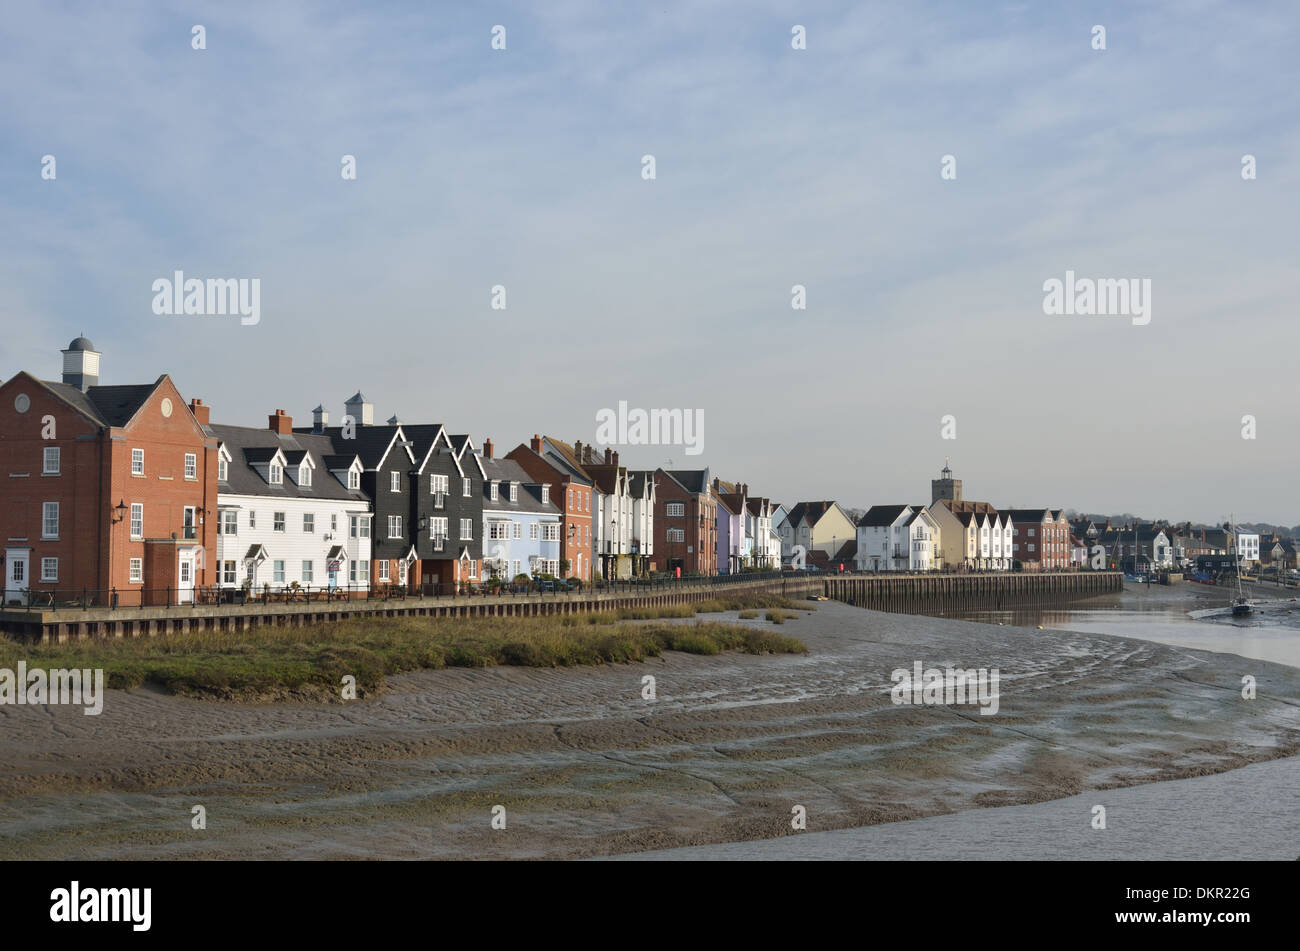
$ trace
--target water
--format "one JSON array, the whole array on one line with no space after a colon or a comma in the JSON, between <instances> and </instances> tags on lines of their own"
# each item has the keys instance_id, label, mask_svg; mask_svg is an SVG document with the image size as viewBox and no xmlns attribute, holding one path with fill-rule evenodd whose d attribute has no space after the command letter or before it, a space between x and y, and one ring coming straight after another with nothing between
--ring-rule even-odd
<instances>
[{"instance_id":1,"label":"water","mask_svg":"<svg viewBox=\"0 0 1300 951\"><path fill-rule=\"evenodd\" d=\"M1127 636L1169 645L1235 654L1245 657L1300 667L1300 601L1290 602L1289 595L1260 588L1256 596L1258 607L1253 615L1242 618L1226 616L1196 619L1188 612L1227 607L1233 593L1224 589L1178 588L1126 584L1124 593L1089 599L1067 607L1021 606L1000 610L981 608L943 614L948 617L985 623Z\"/></svg>"}]
</instances>

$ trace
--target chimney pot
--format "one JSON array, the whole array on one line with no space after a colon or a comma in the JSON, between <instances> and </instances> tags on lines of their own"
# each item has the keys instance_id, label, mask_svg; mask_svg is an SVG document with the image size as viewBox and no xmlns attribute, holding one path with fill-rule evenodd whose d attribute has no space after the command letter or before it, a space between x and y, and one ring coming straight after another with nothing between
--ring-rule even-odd
<instances>
[{"instance_id":1,"label":"chimney pot","mask_svg":"<svg viewBox=\"0 0 1300 951\"><path fill-rule=\"evenodd\" d=\"M493 458L493 444L491 439L488 437L484 439L483 448L483 453L486 458L491 459Z\"/></svg>"},{"instance_id":2,"label":"chimney pot","mask_svg":"<svg viewBox=\"0 0 1300 951\"><path fill-rule=\"evenodd\" d=\"M201 399L195 398L191 400L190 407L192 413L199 425L204 426L209 425L210 419L210 407L203 404Z\"/></svg>"},{"instance_id":3,"label":"chimney pot","mask_svg":"<svg viewBox=\"0 0 1300 951\"><path fill-rule=\"evenodd\" d=\"M275 433L283 435L291 434L292 430L292 417L286 415L282 409L277 409L276 412L268 417L268 428Z\"/></svg>"}]
</instances>

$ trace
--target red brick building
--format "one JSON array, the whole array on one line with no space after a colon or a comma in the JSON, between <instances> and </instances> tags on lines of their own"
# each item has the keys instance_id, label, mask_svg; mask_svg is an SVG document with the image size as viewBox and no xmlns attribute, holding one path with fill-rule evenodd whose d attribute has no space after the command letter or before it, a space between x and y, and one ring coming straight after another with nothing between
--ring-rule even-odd
<instances>
[{"instance_id":1,"label":"red brick building","mask_svg":"<svg viewBox=\"0 0 1300 951\"><path fill-rule=\"evenodd\" d=\"M656 492L654 520L655 542L654 568L671 572L680 567L682 575L694 573L712 575L717 574L717 502L708 470L667 470L660 468L655 472Z\"/></svg>"},{"instance_id":2,"label":"red brick building","mask_svg":"<svg viewBox=\"0 0 1300 951\"><path fill-rule=\"evenodd\" d=\"M1044 509L1003 509L1000 513L1011 518L1013 525L1013 546L1012 557L1020 562L1023 569L1031 571L1064 569L1070 567L1071 551L1071 527L1062 510Z\"/></svg>"},{"instance_id":3,"label":"red brick building","mask_svg":"<svg viewBox=\"0 0 1300 951\"><path fill-rule=\"evenodd\" d=\"M208 408L198 401L190 408L166 374L150 384L99 386L99 354L87 339L78 337L65 351L62 382L43 381L24 371L0 385L0 532L3 538L4 601L26 600L29 591L44 599L79 600L84 590L96 605L107 605L115 593L121 606L191 601L195 587L216 581L217 442L203 430Z\"/></svg>"},{"instance_id":4,"label":"red brick building","mask_svg":"<svg viewBox=\"0 0 1300 951\"><path fill-rule=\"evenodd\" d=\"M585 581L593 578L593 519L596 513L593 480L579 467L574 450L568 446L535 433L528 446L521 444L504 457L518 463L536 482L550 484L551 502L561 509L561 559L569 561L566 577L577 577Z\"/></svg>"}]
</instances>

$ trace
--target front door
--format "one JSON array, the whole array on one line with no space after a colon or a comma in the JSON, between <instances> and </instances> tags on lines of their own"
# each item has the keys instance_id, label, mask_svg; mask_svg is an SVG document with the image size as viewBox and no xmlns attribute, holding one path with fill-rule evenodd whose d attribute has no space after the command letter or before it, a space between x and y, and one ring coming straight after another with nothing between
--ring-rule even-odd
<instances>
[{"instance_id":1,"label":"front door","mask_svg":"<svg viewBox=\"0 0 1300 951\"><path fill-rule=\"evenodd\" d=\"M17 550L11 549L7 551L5 579L5 602L25 599L25 590L28 586L30 550L26 549Z\"/></svg>"},{"instance_id":2,"label":"front door","mask_svg":"<svg viewBox=\"0 0 1300 951\"><path fill-rule=\"evenodd\" d=\"M194 580L195 558L193 552L179 554L178 581L178 604L192 603L194 590Z\"/></svg>"}]
</instances>

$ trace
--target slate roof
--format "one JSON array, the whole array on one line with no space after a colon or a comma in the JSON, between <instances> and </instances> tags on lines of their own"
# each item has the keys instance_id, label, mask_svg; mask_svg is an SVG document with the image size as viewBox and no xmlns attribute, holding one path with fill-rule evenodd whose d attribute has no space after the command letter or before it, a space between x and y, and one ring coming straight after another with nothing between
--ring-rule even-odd
<instances>
[{"instance_id":1,"label":"slate roof","mask_svg":"<svg viewBox=\"0 0 1300 951\"><path fill-rule=\"evenodd\" d=\"M707 469L697 470L669 470L665 469L664 472L686 491L695 494L706 494L710 488Z\"/></svg>"},{"instance_id":2,"label":"slate roof","mask_svg":"<svg viewBox=\"0 0 1300 951\"><path fill-rule=\"evenodd\" d=\"M862 527L881 527L890 526L909 505L873 505L862 517L857 524Z\"/></svg>"},{"instance_id":3,"label":"slate roof","mask_svg":"<svg viewBox=\"0 0 1300 951\"><path fill-rule=\"evenodd\" d=\"M345 500L369 506L369 499L360 490L350 491L330 470L326 458L337 459L330 436L297 432L281 435L268 429L217 424L209 427L214 436L225 445L231 456L226 483L219 483L219 494L248 495L289 498ZM277 450L311 456L316 466L310 487L299 487L294 480L296 468L288 469L281 485L269 485L249 463L267 461Z\"/></svg>"},{"instance_id":4,"label":"slate roof","mask_svg":"<svg viewBox=\"0 0 1300 951\"><path fill-rule=\"evenodd\" d=\"M484 512L501 512L516 511L557 515L561 510L541 494L541 484L532 479L516 461L508 459L484 458L482 462L486 477L483 488ZM506 482L520 483L517 503L510 502ZM499 497L495 502L490 499L490 480L500 480Z\"/></svg>"},{"instance_id":5,"label":"slate roof","mask_svg":"<svg viewBox=\"0 0 1300 951\"><path fill-rule=\"evenodd\" d=\"M79 388L66 383L41 380L37 381L55 395L104 427L121 427L126 425L155 391L166 377L165 373L151 384L91 386L84 394Z\"/></svg>"},{"instance_id":6,"label":"slate roof","mask_svg":"<svg viewBox=\"0 0 1300 951\"><path fill-rule=\"evenodd\" d=\"M313 427L294 427L292 434L296 438L312 437L330 440L327 454L358 455L367 470L376 469L389 447L400 427L387 425L357 425L352 428L353 438L343 438L344 427L340 426L325 427L317 434ZM400 447L394 446L394 451L405 451ZM401 427L402 432L406 433L406 427Z\"/></svg>"}]
</instances>

